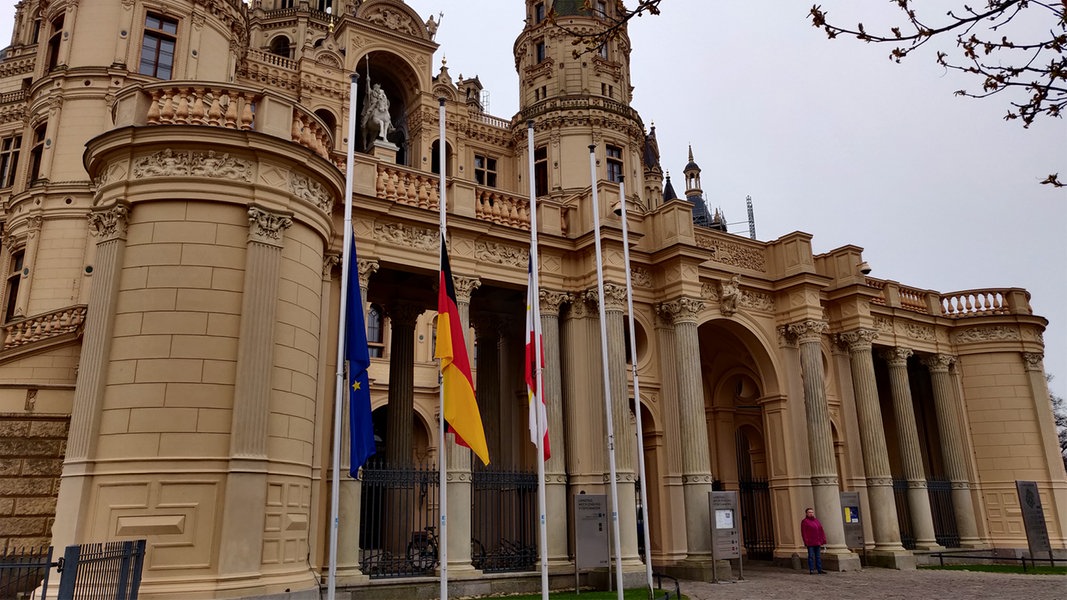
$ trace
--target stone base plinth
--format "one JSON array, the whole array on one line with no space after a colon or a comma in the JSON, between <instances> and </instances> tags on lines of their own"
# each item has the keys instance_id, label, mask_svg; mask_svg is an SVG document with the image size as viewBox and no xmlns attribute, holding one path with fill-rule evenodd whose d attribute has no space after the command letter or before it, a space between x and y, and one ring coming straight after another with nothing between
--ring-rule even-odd
<instances>
[{"instance_id":1,"label":"stone base plinth","mask_svg":"<svg viewBox=\"0 0 1067 600\"><path fill-rule=\"evenodd\" d=\"M726 560L709 560L684 560L672 565L656 570L676 578L708 582L717 580L722 581L729 581L734 579L731 564Z\"/></svg>"},{"instance_id":2,"label":"stone base plinth","mask_svg":"<svg viewBox=\"0 0 1067 600\"><path fill-rule=\"evenodd\" d=\"M910 552L906 550L871 550L866 553L865 558L866 565L892 569L907 570L912 570L916 569L917 561L915 556Z\"/></svg>"},{"instance_id":3,"label":"stone base plinth","mask_svg":"<svg viewBox=\"0 0 1067 600\"><path fill-rule=\"evenodd\" d=\"M392 143L381 139L377 139L372 144L371 151L371 155L385 163L395 164L399 147Z\"/></svg>"}]
</instances>

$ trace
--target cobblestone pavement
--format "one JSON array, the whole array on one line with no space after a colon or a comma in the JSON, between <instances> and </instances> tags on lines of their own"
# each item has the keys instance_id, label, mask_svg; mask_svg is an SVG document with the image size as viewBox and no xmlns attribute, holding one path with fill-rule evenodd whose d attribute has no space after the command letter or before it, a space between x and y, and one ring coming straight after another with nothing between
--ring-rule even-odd
<instances>
[{"instance_id":1,"label":"cobblestone pavement","mask_svg":"<svg viewBox=\"0 0 1067 600\"><path fill-rule=\"evenodd\" d=\"M732 583L712 583L681 581L682 592L693 600L954 600L1067 600L1067 576L1051 575L999 574L978 572L929 570L903 571L867 567L861 571L810 575L806 572L767 567L745 568L745 580Z\"/></svg>"}]
</instances>

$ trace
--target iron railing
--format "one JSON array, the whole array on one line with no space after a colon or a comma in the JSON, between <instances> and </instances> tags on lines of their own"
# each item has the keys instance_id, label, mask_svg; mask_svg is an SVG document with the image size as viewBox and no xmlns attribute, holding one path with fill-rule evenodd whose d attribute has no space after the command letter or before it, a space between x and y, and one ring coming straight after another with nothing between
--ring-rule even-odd
<instances>
[{"instance_id":1,"label":"iron railing","mask_svg":"<svg viewBox=\"0 0 1067 600\"><path fill-rule=\"evenodd\" d=\"M894 496L902 545L909 550L914 550L916 547L916 540L913 531L910 512L910 507L908 499L908 484L907 480L901 479L893 479L893 486Z\"/></svg>"},{"instance_id":2,"label":"iron railing","mask_svg":"<svg viewBox=\"0 0 1067 600\"><path fill-rule=\"evenodd\" d=\"M61 577L58 595L59 600L73 599L84 600L137 600L146 545L146 540L83 544L67 546L58 568Z\"/></svg>"},{"instance_id":3,"label":"iron railing","mask_svg":"<svg viewBox=\"0 0 1067 600\"><path fill-rule=\"evenodd\" d=\"M0 600L18 600L22 598L29 598L34 589L40 586L47 590L49 571L52 564L52 547L32 549L17 549L6 548L0 555Z\"/></svg>"},{"instance_id":4,"label":"iron railing","mask_svg":"<svg viewBox=\"0 0 1067 600\"><path fill-rule=\"evenodd\" d=\"M435 526L439 519L439 474L435 466L392 467L379 462L373 462L363 467L360 538L362 572L373 579L382 578L432 575L438 564L438 550Z\"/></svg>"},{"instance_id":5,"label":"iron railing","mask_svg":"<svg viewBox=\"0 0 1067 600\"><path fill-rule=\"evenodd\" d=\"M473 566L486 572L511 572L534 570L537 559L537 473L517 471L475 468L472 473L472 560Z\"/></svg>"},{"instance_id":6,"label":"iron railing","mask_svg":"<svg viewBox=\"0 0 1067 600\"><path fill-rule=\"evenodd\" d=\"M768 480L764 478L752 478L739 480L739 497L742 538L748 560L772 560L775 543L773 533L773 522L770 493Z\"/></svg>"},{"instance_id":7,"label":"iron railing","mask_svg":"<svg viewBox=\"0 0 1067 600\"><path fill-rule=\"evenodd\" d=\"M960 538L958 532L955 512L952 497L951 481L940 478L930 478L927 482L936 538L937 543L947 548L955 548L960 547Z\"/></svg>"}]
</instances>

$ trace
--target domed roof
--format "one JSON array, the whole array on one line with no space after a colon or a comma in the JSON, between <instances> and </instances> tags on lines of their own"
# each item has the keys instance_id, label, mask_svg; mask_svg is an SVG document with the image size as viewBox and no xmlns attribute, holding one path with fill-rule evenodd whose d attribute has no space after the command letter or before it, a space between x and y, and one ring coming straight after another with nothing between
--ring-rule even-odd
<instances>
[{"instance_id":1,"label":"domed roof","mask_svg":"<svg viewBox=\"0 0 1067 600\"><path fill-rule=\"evenodd\" d=\"M700 167L696 164L694 160L693 153L691 145L689 145L688 158L689 161L685 167L683 172L688 172L694 170L699 171Z\"/></svg>"}]
</instances>

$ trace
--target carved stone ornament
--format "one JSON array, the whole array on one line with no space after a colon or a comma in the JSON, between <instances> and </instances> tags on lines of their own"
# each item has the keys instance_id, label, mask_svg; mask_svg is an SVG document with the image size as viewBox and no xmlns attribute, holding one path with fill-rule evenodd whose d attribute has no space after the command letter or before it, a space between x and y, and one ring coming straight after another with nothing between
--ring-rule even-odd
<instances>
[{"instance_id":1,"label":"carved stone ornament","mask_svg":"<svg viewBox=\"0 0 1067 600\"><path fill-rule=\"evenodd\" d=\"M874 339L878 338L878 332L871 329L859 329L854 331L841 333L837 335L837 339L842 345L847 346L851 352L866 350L870 350Z\"/></svg>"},{"instance_id":2,"label":"carved stone ornament","mask_svg":"<svg viewBox=\"0 0 1067 600\"><path fill-rule=\"evenodd\" d=\"M627 308L627 296L625 287L614 283L607 283L604 285L605 311L624 312Z\"/></svg>"},{"instance_id":3,"label":"carved stone ornament","mask_svg":"<svg viewBox=\"0 0 1067 600\"><path fill-rule=\"evenodd\" d=\"M729 317L733 315L737 312L738 304L740 297L740 274L735 274L729 280L719 280L719 303L720 312L725 316Z\"/></svg>"},{"instance_id":4,"label":"carved stone ornament","mask_svg":"<svg viewBox=\"0 0 1067 600\"><path fill-rule=\"evenodd\" d=\"M817 477L811 477L811 484L817 486L827 486L838 487L838 477L834 476L819 476Z\"/></svg>"},{"instance_id":5,"label":"carved stone ornament","mask_svg":"<svg viewBox=\"0 0 1067 600\"><path fill-rule=\"evenodd\" d=\"M375 224L374 228L375 240L387 242L397 245L428 251L438 251L440 242L438 230L434 230L411 227L395 223L387 223L383 224Z\"/></svg>"},{"instance_id":6,"label":"carved stone ornament","mask_svg":"<svg viewBox=\"0 0 1067 600\"><path fill-rule=\"evenodd\" d=\"M568 317L574 319L583 319L593 317L595 312L596 302L596 293L594 292L591 300L588 292L575 292L568 295L568 304L569 306Z\"/></svg>"},{"instance_id":7,"label":"carved stone ornament","mask_svg":"<svg viewBox=\"0 0 1067 600\"><path fill-rule=\"evenodd\" d=\"M378 271L380 266L377 260L371 260L357 259L358 263L358 271L359 285L366 288L369 284L369 280L370 276Z\"/></svg>"},{"instance_id":8,"label":"carved stone ornament","mask_svg":"<svg viewBox=\"0 0 1067 600\"><path fill-rule=\"evenodd\" d=\"M881 352L882 357L891 367L906 367L907 359L914 354L911 349L902 347L893 347L895 348L886 349Z\"/></svg>"},{"instance_id":9,"label":"carved stone ornament","mask_svg":"<svg viewBox=\"0 0 1067 600\"><path fill-rule=\"evenodd\" d=\"M101 242L119 239L125 239L128 225L129 207L124 204L117 204L111 207L95 210L88 214L91 235L101 238Z\"/></svg>"},{"instance_id":10,"label":"carved stone ornament","mask_svg":"<svg viewBox=\"0 0 1067 600\"><path fill-rule=\"evenodd\" d=\"M541 314L542 318L547 316L557 318L562 305L571 301L571 296L566 293L557 291L541 289L539 292Z\"/></svg>"},{"instance_id":11,"label":"carved stone ornament","mask_svg":"<svg viewBox=\"0 0 1067 600\"><path fill-rule=\"evenodd\" d=\"M212 150L205 152L176 151L169 148L135 160L133 170L133 178L137 179L154 177L195 176L206 177L250 183L252 180L253 162L231 157L226 153L218 154Z\"/></svg>"},{"instance_id":12,"label":"carved stone ornament","mask_svg":"<svg viewBox=\"0 0 1067 600\"><path fill-rule=\"evenodd\" d=\"M1022 355L1024 362L1024 366L1027 371L1035 371L1039 372L1043 371L1043 353L1032 353L1024 352Z\"/></svg>"},{"instance_id":13,"label":"carved stone ornament","mask_svg":"<svg viewBox=\"0 0 1067 600\"><path fill-rule=\"evenodd\" d=\"M931 372L948 372L949 368L956 362L956 356L945 354L937 354L935 355L927 356L922 358L921 361Z\"/></svg>"},{"instance_id":14,"label":"carved stone ornament","mask_svg":"<svg viewBox=\"0 0 1067 600\"><path fill-rule=\"evenodd\" d=\"M766 258L762 250L756 248L743 245L723 239L716 235L710 234L706 235L698 235L696 242L698 247L711 250L713 255L712 260L725 265L762 272L766 271Z\"/></svg>"},{"instance_id":15,"label":"carved stone ornament","mask_svg":"<svg viewBox=\"0 0 1067 600\"><path fill-rule=\"evenodd\" d=\"M479 241L475 245L475 258L480 262L487 262L507 266L520 267L524 267L528 264L529 258L529 249L526 247L519 247L491 242Z\"/></svg>"},{"instance_id":16,"label":"carved stone ornament","mask_svg":"<svg viewBox=\"0 0 1067 600\"><path fill-rule=\"evenodd\" d=\"M787 335L795 338L800 343L821 342L822 336L828 331L829 326L826 321L810 319L785 326Z\"/></svg>"},{"instance_id":17,"label":"carved stone ornament","mask_svg":"<svg viewBox=\"0 0 1067 600\"><path fill-rule=\"evenodd\" d=\"M428 34L424 23L415 23L406 13L383 6L381 7L372 7L369 11L360 13L360 17L376 25L414 37L425 38Z\"/></svg>"},{"instance_id":18,"label":"carved stone ornament","mask_svg":"<svg viewBox=\"0 0 1067 600\"><path fill-rule=\"evenodd\" d=\"M472 295L481 285L481 278L473 277L454 276L453 277L453 286L455 290L457 298L457 302L464 303L469 303Z\"/></svg>"},{"instance_id":19,"label":"carved stone ornament","mask_svg":"<svg viewBox=\"0 0 1067 600\"><path fill-rule=\"evenodd\" d=\"M275 214L253 206L248 209L249 219L249 227L248 242L253 243L259 243L279 247L283 246L282 237L284 230L292 225L292 218L286 215Z\"/></svg>"},{"instance_id":20,"label":"carved stone ornament","mask_svg":"<svg viewBox=\"0 0 1067 600\"><path fill-rule=\"evenodd\" d=\"M318 182L313 180L306 176L298 174L291 174L289 181L289 191L297 198L317 207L327 214L331 214L334 202L334 200L324 186Z\"/></svg>"},{"instance_id":21,"label":"carved stone ornament","mask_svg":"<svg viewBox=\"0 0 1067 600\"><path fill-rule=\"evenodd\" d=\"M323 277L325 281L331 278L333 270L341 263L341 258L340 254L333 252L326 254L323 258Z\"/></svg>"},{"instance_id":22,"label":"carved stone ornament","mask_svg":"<svg viewBox=\"0 0 1067 600\"><path fill-rule=\"evenodd\" d=\"M653 285L652 275L648 269L641 267L635 266L631 268L631 281L634 286L646 288L651 288Z\"/></svg>"},{"instance_id":23,"label":"carved stone ornament","mask_svg":"<svg viewBox=\"0 0 1067 600\"><path fill-rule=\"evenodd\" d=\"M866 477L866 483L868 488L875 487L893 487L893 479L890 477Z\"/></svg>"},{"instance_id":24,"label":"carved stone ornament","mask_svg":"<svg viewBox=\"0 0 1067 600\"><path fill-rule=\"evenodd\" d=\"M954 338L954 342L958 344L965 343L972 343L994 341L1016 341L1020 339L1020 334L1018 329L1014 327L1004 326L989 326L987 327L972 327L955 334Z\"/></svg>"},{"instance_id":25,"label":"carved stone ornament","mask_svg":"<svg viewBox=\"0 0 1067 600\"><path fill-rule=\"evenodd\" d=\"M706 304L702 301L686 297L682 297L675 300L659 304L656 308L658 313L675 325L683 323L697 323L699 314L704 308Z\"/></svg>"},{"instance_id":26,"label":"carved stone ornament","mask_svg":"<svg viewBox=\"0 0 1067 600\"><path fill-rule=\"evenodd\" d=\"M916 339L930 341L934 341L935 337L935 331L933 327L912 322L905 322L902 328L904 333L909 337Z\"/></svg>"},{"instance_id":27,"label":"carved stone ornament","mask_svg":"<svg viewBox=\"0 0 1067 600\"><path fill-rule=\"evenodd\" d=\"M875 317L875 326L879 331L884 333L891 334L894 332L893 323L891 319L884 317Z\"/></svg>"}]
</instances>

